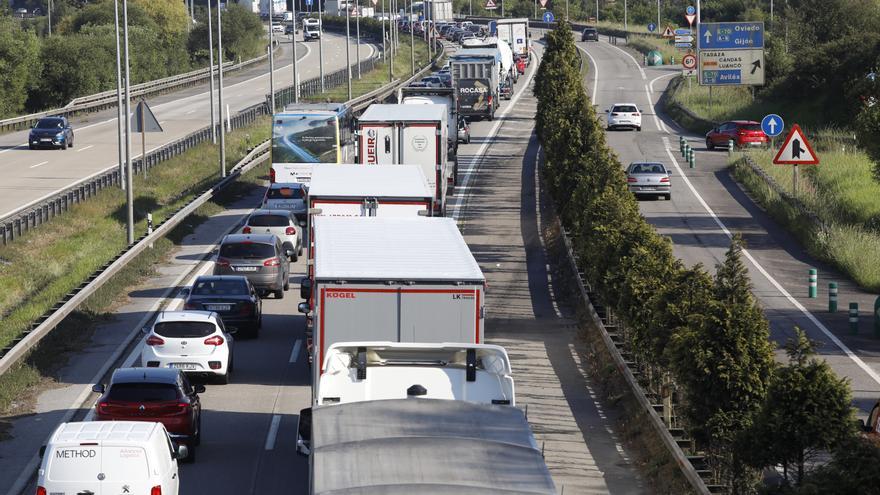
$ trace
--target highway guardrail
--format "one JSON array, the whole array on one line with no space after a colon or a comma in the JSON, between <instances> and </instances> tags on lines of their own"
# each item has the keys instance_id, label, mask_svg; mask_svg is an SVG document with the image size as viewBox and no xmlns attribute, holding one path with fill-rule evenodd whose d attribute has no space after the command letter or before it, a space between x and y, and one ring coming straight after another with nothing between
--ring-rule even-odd
<instances>
[{"instance_id":1,"label":"highway guardrail","mask_svg":"<svg viewBox=\"0 0 880 495\"><path fill-rule=\"evenodd\" d=\"M232 168L230 174L166 219L150 234L140 237L136 242L122 250L118 255L93 273L79 286L69 293L51 309L35 321L29 330L25 331L0 351L0 375L4 374L23 358L36 345L82 303L147 247L166 234L200 206L211 199L242 174L270 156L271 141L267 140L257 146ZM395 93L398 87L414 80L430 68L443 54L439 49L437 57L415 75L402 83L398 79L366 95L348 101L353 108L364 108L371 103ZM101 183L103 188L119 180L118 171L114 169L95 176L87 183L75 186L82 189L71 193L80 201L97 193L96 184ZM268 104L262 103L239 112L235 118L244 122L249 118L251 122L258 116L268 112ZM180 149L186 149L185 141L198 134L204 142L210 138L210 126L180 140ZM62 197L61 201L67 208L72 203ZM150 167L150 154L145 165L140 165ZM160 153L155 163L164 159Z\"/></svg>"}]
</instances>

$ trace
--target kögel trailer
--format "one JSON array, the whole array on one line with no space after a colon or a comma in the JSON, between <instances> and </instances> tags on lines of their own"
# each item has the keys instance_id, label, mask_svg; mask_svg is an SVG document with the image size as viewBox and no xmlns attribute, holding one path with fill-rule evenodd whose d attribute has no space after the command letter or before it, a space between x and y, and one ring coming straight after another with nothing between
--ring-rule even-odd
<instances>
[{"instance_id":1,"label":"k\u00f6gel trailer","mask_svg":"<svg viewBox=\"0 0 880 495\"><path fill-rule=\"evenodd\" d=\"M495 111L499 105L498 97L499 93L500 53L497 49L473 49L461 50L452 56L450 61L455 91L457 96L459 115L494 120Z\"/></svg>"},{"instance_id":2,"label":"k\u00f6gel trailer","mask_svg":"<svg viewBox=\"0 0 880 495\"><path fill-rule=\"evenodd\" d=\"M482 343L484 326L485 278L453 220L449 218L319 217L314 218L314 263L312 277L301 280L301 296L308 301L299 305L299 312L311 314L313 321L313 391L317 389L321 366L330 345L341 342L372 341L435 343L449 342Z\"/></svg>"},{"instance_id":3,"label":"k\u00f6gel trailer","mask_svg":"<svg viewBox=\"0 0 880 495\"><path fill-rule=\"evenodd\" d=\"M329 348L322 367L322 373L317 391L317 405L407 398L409 390L416 388L424 392L422 398L466 401L479 403L515 406L515 390L509 358L504 348L496 345L482 344L443 343L435 344L384 342L352 342L332 344Z\"/></svg>"},{"instance_id":4,"label":"k\u00f6gel trailer","mask_svg":"<svg viewBox=\"0 0 880 495\"><path fill-rule=\"evenodd\" d=\"M438 200L434 209L445 213L447 191L454 181L454 168L448 165L448 133L457 131L448 129L448 111L445 105L427 105L373 104L358 118L359 157L358 162L362 164L413 164L422 166L429 180L435 188L435 196Z\"/></svg>"},{"instance_id":5,"label":"k\u00f6gel trailer","mask_svg":"<svg viewBox=\"0 0 880 495\"><path fill-rule=\"evenodd\" d=\"M310 495L370 494L399 495L407 494L518 495L557 495L557 491L540 448L534 438L524 413L519 408L451 400L422 399L417 388L409 398L317 406L300 411L296 452L310 457Z\"/></svg>"}]
</instances>

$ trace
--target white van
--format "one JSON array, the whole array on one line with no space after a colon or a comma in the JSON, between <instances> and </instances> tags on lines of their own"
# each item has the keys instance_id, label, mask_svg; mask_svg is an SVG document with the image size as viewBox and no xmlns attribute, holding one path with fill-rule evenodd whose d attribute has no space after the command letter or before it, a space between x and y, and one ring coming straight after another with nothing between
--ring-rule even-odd
<instances>
[{"instance_id":1,"label":"white van","mask_svg":"<svg viewBox=\"0 0 880 495\"><path fill-rule=\"evenodd\" d=\"M186 446L174 446L164 426L160 423L119 421L62 423L51 436L49 442L41 451L42 460L38 475L37 495L45 495L55 493L69 493L118 494L123 493L161 495L178 495L179 482L177 459L187 457Z\"/></svg>"}]
</instances>

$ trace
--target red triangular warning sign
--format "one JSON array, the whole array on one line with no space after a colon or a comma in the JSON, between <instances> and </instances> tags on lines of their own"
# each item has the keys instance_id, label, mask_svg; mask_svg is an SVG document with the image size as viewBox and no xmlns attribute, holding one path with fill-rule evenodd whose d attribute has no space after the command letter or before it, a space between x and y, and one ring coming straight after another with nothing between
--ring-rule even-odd
<instances>
[{"instance_id":1,"label":"red triangular warning sign","mask_svg":"<svg viewBox=\"0 0 880 495\"><path fill-rule=\"evenodd\" d=\"M662 37L668 38L672 38L675 36L673 30L671 26L667 26L662 34Z\"/></svg>"},{"instance_id":2,"label":"red triangular warning sign","mask_svg":"<svg viewBox=\"0 0 880 495\"><path fill-rule=\"evenodd\" d=\"M815 165L819 164L819 159L804 135L799 125L794 123L782 146L777 153L773 161L774 164L811 165Z\"/></svg>"},{"instance_id":3,"label":"red triangular warning sign","mask_svg":"<svg viewBox=\"0 0 880 495\"><path fill-rule=\"evenodd\" d=\"M485 8L488 9L496 9L497 7L495 2L493 1L495 0L487 0Z\"/></svg>"}]
</instances>

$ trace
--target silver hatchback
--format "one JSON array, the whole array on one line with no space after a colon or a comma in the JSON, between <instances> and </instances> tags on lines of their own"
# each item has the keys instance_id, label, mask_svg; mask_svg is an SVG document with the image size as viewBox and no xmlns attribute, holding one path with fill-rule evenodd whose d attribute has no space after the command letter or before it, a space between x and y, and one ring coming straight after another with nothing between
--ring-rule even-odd
<instances>
[{"instance_id":1,"label":"silver hatchback","mask_svg":"<svg viewBox=\"0 0 880 495\"><path fill-rule=\"evenodd\" d=\"M280 239L276 236L271 234L234 234L225 236L220 245L213 272L214 275L244 275L262 295L272 291L277 299L281 299L289 288L290 265L289 258L292 254L292 250L285 250Z\"/></svg>"},{"instance_id":2,"label":"silver hatchback","mask_svg":"<svg viewBox=\"0 0 880 495\"><path fill-rule=\"evenodd\" d=\"M634 162L629 165L626 171L628 189L637 196L664 196L667 200L671 199L671 172L662 163L654 162Z\"/></svg>"}]
</instances>

